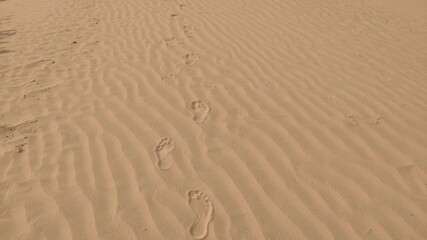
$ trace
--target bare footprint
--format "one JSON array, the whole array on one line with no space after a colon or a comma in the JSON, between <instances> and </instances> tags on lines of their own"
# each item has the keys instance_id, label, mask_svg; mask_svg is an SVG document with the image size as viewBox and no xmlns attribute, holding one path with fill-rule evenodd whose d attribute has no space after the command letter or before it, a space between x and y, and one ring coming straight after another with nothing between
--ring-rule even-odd
<instances>
[{"instance_id":1,"label":"bare footprint","mask_svg":"<svg viewBox=\"0 0 427 240\"><path fill-rule=\"evenodd\" d=\"M169 157L170 152L174 149L175 145L174 146L175 142L171 139L167 138L164 138L160 140L160 142L156 145L155 149L155 153L157 158L157 167L162 170L166 170L170 168L171 167L173 162L172 157Z\"/></svg>"},{"instance_id":2,"label":"bare footprint","mask_svg":"<svg viewBox=\"0 0 427 240\"><path fill-rule=\"evenodd\" d=\"M166 84L168 85L166 86L173 87L177 87L178 82L177 81L177 74L173 73L166 73L168 74L164 74L161 78L161 81Z\"/></svg>"},{"instance_id":3,"label":"bare footprint","mask_svg":"<svg viewBox=\"0 0 427 240\"><path fill-rule=\"evenodd\" d=\"M188 203L189 205L196 215L196 217L191 225L188 229L189 233L193 238L198 240L203 239L208 235L209 231L209 223L213 220L214 214L213 205L208 196L204 193L197 189L193 190L187 191Z\"/></svg>"},{"instance_id":4,"label":"bare footprint","mask_svg":"<svg viewBox=\"0 0 427 240\"><path fill-rule=\"evenodd\" d=\"M181 10L185 8L186 6L186 4L184 3L179 3L179 6Z\"/></svg>"},{"instance_id":5,"label":"bare footprint","mask_svg":"<svg viewBox=\"0 0 427 240\"><path fill-rule=\"evenodd\" d=\"M194 28L192 26L188 25L184 26L183 25L183 30L185 34L189 34L192 33L192 32Z\"/></svg>"},{"instance_id":6,"label":"bare footprint","mask_svg":"<svg viewBox=\"0 0 427 240\"><path fill-rule=\"evenodd\" d=\"M161 78L162 81L167 82L173 81L176 77L176 74L174 73L166 73L168 74L164 74Z\"/></svg>"},{"instance_id":7,"label":"bare footprint","mask_svg":"<svg viewBox=\"0 0 427 240\"><path fill-rule=\"evenodd\" d=\"M185 62L186 64L191 66L195 64L199 59L199 56L197 54L193 53L188 53L190 54L187 54L185 58Z\"/></svg>"},{"instance_id":8,"label":"bare footprint","mask_svg":"<svg viewBox=\"0 0 427 240\"><path fill-rule=\"evenodd\" d=\"M208 112L210 111L210 108L206 102L198 100L196 100L191 103L191 107L194 113L193 120L198 123L202 123L206 120Z\"/></svg>"},{"instance_id":9,"label":"bare footprint","mask_svg":"<svg viewBox=\"0 0 427 240\"><path fill-rule=\"evenodd\" d=\"M177 21L183 18L182 17L180 14L171 14L170 16L173 20Z\"/></svg>"},{"instance_id":10,"label":"bare footprint","mask_svg":"<svg viewBox=\"0 0 427 240\"><path fill-rule=\"evenodd\" d=\"M178 45L178 43L175 37L168 37L170 38L166 38L165 41L166 45L170 47L174 47Z\"/></svg>"}]
</instances>

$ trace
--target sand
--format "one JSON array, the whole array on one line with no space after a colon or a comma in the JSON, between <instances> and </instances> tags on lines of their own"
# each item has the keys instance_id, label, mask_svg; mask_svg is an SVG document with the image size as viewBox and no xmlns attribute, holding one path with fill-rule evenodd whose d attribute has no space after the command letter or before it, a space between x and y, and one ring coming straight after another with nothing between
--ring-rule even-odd
<instances>
[{"instance_id":1,"label":"sand","mask_svg":"<svg viewBox=\"0 0 427 240\"><path fill-rule=\"evenodd\" d=\"M293 239L427 239L427 4L421 0L322 0L186 0L0 0L0 239L36 240L41 239L148 239L288 240Z\"/></svg>"}]
</instances>

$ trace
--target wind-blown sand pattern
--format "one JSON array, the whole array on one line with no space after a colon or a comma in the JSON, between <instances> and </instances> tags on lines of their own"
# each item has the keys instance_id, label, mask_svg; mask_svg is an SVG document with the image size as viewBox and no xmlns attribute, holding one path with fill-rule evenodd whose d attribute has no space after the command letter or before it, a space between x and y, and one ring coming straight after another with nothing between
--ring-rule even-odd
<instances>
[{"instance_id":1,"label":"wind-blown sand pattern","mask_svg":"<svg viewBox=\"0 0 427 240\"><path fill-rule=\"evenodd\" d=\"M179 239L236 240L333 239L427 239L427 3L422 0L323 1L249 0L78 0L68 1L46 0L0 0L0 239L104 239L139 239L144 240Z\"/></svg>"}]
</instances>

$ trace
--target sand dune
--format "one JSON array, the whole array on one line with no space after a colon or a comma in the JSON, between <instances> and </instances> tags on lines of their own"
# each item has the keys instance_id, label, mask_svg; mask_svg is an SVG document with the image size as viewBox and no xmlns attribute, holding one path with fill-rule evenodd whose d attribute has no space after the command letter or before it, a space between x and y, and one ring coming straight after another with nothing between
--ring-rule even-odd
<instances>
[{"instance_id":1,"label":"sand dune","mask_svg":"<svg viewBox=\"0 0 427 240\"><path fill-rule=\"evenodd\" d=\"M427 239L427 13L427 5L421 0L330 1L226 0L140 0L112 1L0 0L0 239L247 239Z\"/></svg>"}]
</instances>

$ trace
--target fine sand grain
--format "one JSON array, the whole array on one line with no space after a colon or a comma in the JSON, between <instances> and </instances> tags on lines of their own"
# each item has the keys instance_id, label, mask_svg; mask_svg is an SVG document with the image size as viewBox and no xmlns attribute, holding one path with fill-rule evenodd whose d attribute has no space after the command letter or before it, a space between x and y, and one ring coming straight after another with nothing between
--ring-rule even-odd
<instances>
[{"instance_id":1,"label":"fine sand grain","mask_svg":"<svg viewBox=\"0 0 427 240\"><path fill-rule=\"evenodd\" d=\"M79 240L109 239L172 240L207 239L211 240L366 239L427 240L427 3L422 0L298 0L26 0L0 0L0 240L72 239Z\"/></svg>"}]
</instances>

